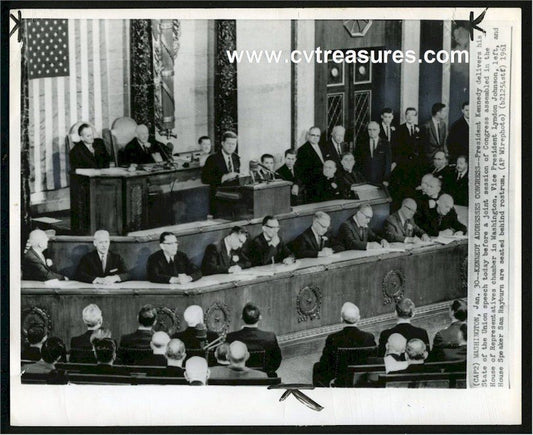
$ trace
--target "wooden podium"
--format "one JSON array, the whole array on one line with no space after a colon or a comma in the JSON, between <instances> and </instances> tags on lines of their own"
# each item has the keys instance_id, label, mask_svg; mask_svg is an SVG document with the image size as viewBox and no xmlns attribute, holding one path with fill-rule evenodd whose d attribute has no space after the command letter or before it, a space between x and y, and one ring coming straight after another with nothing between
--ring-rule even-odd
<instances>
[{"instance_id":1,"label":"wooden podium","mask_svg":"<svg viewBox=\"0 0 533 435\"><path fill-rule=\"evenodd\" d=\"M218 187L215 197L215 217L230 220L250 219L259 218L269 215L276 215L284 213L289 213L291 211L290 200L290 190L293 183L281 180L253 184L233 186L222 186Z\"/></svg>"}]
</instances>

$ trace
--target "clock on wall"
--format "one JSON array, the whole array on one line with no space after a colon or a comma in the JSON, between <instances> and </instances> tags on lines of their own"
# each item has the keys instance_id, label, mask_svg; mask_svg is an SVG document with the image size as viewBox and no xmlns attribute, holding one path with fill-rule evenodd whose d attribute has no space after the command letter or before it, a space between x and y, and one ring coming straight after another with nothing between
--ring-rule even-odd
<instances>
[{"instance_id":1,"label":"clock on wall","mask_svg":"<svg viewBox=\"0 0 533 435\"><path fill-rule=\"evenodd\" d=\"M354 19L356 20L344 20L343 23L344 27L352 37L361 37L365 35L371 26L373 20Z\"/></svg>"}]
</instances>

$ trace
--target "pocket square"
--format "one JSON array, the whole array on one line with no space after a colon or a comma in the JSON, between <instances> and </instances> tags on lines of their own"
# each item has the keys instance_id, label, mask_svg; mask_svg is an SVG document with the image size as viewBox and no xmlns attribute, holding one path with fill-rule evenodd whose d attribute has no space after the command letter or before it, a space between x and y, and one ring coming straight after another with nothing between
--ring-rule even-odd
<instances>
[{"instance_id":1,"label":"pocket square","mask_svg":"<svg viewBox=\"0 0 533 435\"><path fill-rule=\"evenodd\" d=\"M118 270L118 268L113 268L115 269L112 269L109 271L110 273L115 272L119 271Z\"/></svg>"}]
</instances>

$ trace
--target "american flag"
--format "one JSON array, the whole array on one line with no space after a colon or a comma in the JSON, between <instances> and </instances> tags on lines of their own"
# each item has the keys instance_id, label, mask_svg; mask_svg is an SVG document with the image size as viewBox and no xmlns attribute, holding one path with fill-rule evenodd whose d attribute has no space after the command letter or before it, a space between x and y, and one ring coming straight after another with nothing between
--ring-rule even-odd
<instances>
[{"instance_id":1,"label":"american flag","mask_svg":"<svg viewBox=\"0 0 533 435\"><path fill-rule=\"evenodd\" d=\"M24 20L27 27L27 49L26 53L29 70L29 129L30 151L30 189L32 193L32 203L41 202L45 197L44 192L68 187L68 151L65 139L70 127L79 121L85 121L94 125L99 136L103 128L109 128L114 119L129 114L129 104L127 93L129 86L128 20L58 19Z\"/></svg>"}]
</instances>

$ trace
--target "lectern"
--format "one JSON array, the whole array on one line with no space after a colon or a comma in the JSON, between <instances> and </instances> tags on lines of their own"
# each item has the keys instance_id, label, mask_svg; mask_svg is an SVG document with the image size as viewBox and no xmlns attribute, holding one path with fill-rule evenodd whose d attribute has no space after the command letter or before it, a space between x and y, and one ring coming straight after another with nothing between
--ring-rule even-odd
<instances>
[{"instance_id":1,"label":"lectern","mask_svg":"<svg viewBox=\"0 0 533 435\"><path fill-rule=\"evenodd\" d=\"M266 215L275 215L291 212L290 199L290 190L293 183L281 180L276 181L234 186L219 186L215 195L216 211L216 217L231 220L262 218Z\"/></svg>"}]
</instances>

